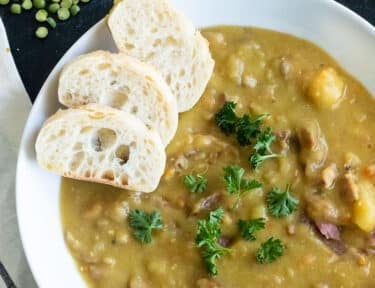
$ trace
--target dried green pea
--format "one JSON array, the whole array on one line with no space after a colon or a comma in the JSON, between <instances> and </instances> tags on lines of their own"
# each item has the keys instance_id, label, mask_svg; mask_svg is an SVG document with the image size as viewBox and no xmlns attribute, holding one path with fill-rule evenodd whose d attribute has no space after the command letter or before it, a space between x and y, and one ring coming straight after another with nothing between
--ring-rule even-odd
<instances>
[{"instance_id":1,"label":"dried green pea","mask_svg":"<svg viewBox=\"0 0 375 288\"><path fill-rule=\"evenodd\" d=\"M48 12L44 9L40 9L40 11L39 9L35 15L36 20L39 22L45 22L47 20L48 16Z\"/></svg>"},{"instance_id":2,"label":"dried green pea","mask_svg":"<svg viewBox=\"0 0 375 288\"><path fill-rule=\"evenodd\" d=\"M46 4L46 1L44 0L33 0L33 6L38 9L40 9L45 8Z\"/></svg>"},{"instance_id":3,"label":"dried green pea","mask_svg":"<svg viewBox=\"0 0 375 288\"><path fill-rule=\"evenodd\" d=\"M10 0L0 0L0 5L5 5L9 4Z\"/></svg>"},{"instance_id":4,"label":"dried green pea","mask_svg":"<svg viewBox=\"0 0 375 288\"><path fill-rule=\"evenodd\" d=\"M47 22L51 27L52 28L54 29L56 26L57 25L55 20L51 17L48 17L46 21L47 21Z\"/></svg>"},{"instance_id":5,"label":"dried green pea","mask_svg":"<svg viewBox=\"0 0 375 288\"><path fill-rule=\"evenodd\" d=\"M70 7L70 12L72 16L76 16L80 11L80 7L77 5L72 5L71 9Z\"/></svg>"},{"instance_id":6,"label":"dried green pea","mask_svg":"<svg viewBox=\"0 0 375 288\"><path fill-rule=\"evenodd\" d=\"M72 5L72 0L62 0L60 4L60 5L62 8L66 8L69 9Z\"/></svg>"},{"instance_id":7,"label":"dried green pea","mask_svg":"<svg viewBox=\"0 0 375 288\"><path fill-rule=\"evenodd\" d=\"M70 18L70 13L69 9L65 8L60 8L57 12L58 18L59 20L64 21Z\"/></svg>"},{"instance_id":8,"label":"dried green pea","mask_svg":"<svg viewBox=\"0 0 375 288\"><path fill-rule=\"evenodd\" d=\"M48 8L49 12L55 14L53 13L58 13L56 12L60 9L60 5L57 3L53 3L49 5Z\"/></svg>"},{"instance_id":9,"label":"dried green pea","mask_svg":"<svg viewBox=\"0 0 375 288\"><path fill-rule=\"evenodd\" d=\"M21 14L22 10L22 8L20 4L14 3L10 6L10 12L14 14Z\"/></svg>"},{"instance_id":10,"label":"dried green pea","mask_svg":"<svg viewBox=\"0 0 375 288\"><path fill-rule=\"evenodd\" d=\"M21 3L23 4L21 5L24 10L29 10L33 8L33 4L31 0L25 0Z\"/></svg>"},{"instance_id":11,"label":"dried green pea","mask_svg":"<svg viewBox=\"0 0 375 288\"><path fill-rule=\"evenodd\" d=\"M41 26L36 29L35 34L37 38L42 39L46 38L48 35L48 29L46 27L42 26Z\"/></svg>"}]
</instances>

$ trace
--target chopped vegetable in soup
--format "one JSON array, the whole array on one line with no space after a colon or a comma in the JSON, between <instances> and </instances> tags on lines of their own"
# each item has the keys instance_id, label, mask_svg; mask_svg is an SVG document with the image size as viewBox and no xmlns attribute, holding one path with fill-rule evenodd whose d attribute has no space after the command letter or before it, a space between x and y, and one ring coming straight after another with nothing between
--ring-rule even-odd
<instances>
[{"instance_id":1,"label":"chopped vegetable in soup","mask_svg":"<svg viewBox=\"0 0 375 288\"><path fill-rule=\"evenodd\" d=\"M323 51L311 43L288 35L261 29L237 27L214 27L203 30L203 35L209 40L211 52L216 62L215 71L202 98L192 110L180 115L178 132L167 149L168 157L166 171L156 192L143 194L120 190L107 186L63 178L61 202L63 228L66 242L82 274L90 287L102 288L191 287L205 288L234 287L301 287L324 288L349 287L375 287L375 164L374 160L375 138L375 102L362 85L339 67L336 62Z\"/></svg>"}]
</instances>

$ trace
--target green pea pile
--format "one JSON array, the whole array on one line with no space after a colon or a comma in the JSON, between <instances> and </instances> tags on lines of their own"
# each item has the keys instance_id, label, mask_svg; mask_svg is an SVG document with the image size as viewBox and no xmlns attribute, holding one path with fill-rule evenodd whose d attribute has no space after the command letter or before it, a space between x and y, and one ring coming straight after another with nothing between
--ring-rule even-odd
<instances>
[{"instance_id":1,"label":"green pea pile","mask_svg":"<svg viewBox=\"0 0 375 288\"><path fill-rule=\"evenodd\" d=\"M45 23L43 26L42 24L35 30L35 34L37 38L42 39L46 38L49 32L49 28L54 29L58 23L55 21L64 21L68 20L72 16L76 16L80 11L80 4L83 3L85 4L91 1L89 0L0 0L0 5L4 6L10 4L9 8L11 13L18 15L25 11L31 11L34 7L35 15L35 19L40 23Z\"/></svg>"}]
</instances>

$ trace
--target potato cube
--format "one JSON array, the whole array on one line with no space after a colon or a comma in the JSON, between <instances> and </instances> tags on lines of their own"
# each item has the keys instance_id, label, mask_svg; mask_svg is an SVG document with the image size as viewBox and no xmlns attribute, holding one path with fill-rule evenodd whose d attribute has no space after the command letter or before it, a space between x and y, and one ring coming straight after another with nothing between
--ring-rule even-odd
<instances>
[{"instance_id":1,"label":"potato cube","mask_svg":"<svg viewBox=\"0 0 375 288\"><path fill-rule=\"evenodd\" d=\"M334 68L328 67L320 71L315 77L309 87L308 92L309 97L313 100L316 105L321 108L335 108L344 94L345 84L342 78L338 74Z\"/></svg>"},{"instance_id":2,"label":"potato cube","mask_svg":"<svg viewBox=\"0 0 375 288\"><path fill-rule=\"evenodd\" d=\"M369 232L375 229L375 188L373 184L367 181L362 181L358 183L358 192L359 192L358 196L358 200L354 202L353 213L353 222L360 227L363 231Z\"/></svg>"}]
</instances>

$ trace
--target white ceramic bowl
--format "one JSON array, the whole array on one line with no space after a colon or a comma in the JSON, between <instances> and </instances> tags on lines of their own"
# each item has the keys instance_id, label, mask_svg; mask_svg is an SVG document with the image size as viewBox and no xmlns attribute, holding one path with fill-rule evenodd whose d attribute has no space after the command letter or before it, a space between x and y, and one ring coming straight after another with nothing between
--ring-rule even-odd
<instances>
[{"instance_id":1,"label":"white ceramic bowl","mask_svg":"<svg viewBox=\"0 0 375 288\"><path fill-rule=\"evenodd\" d=\"M84 35L66 54L60 61L50 75L42 88L30 114L24 133L19 154L16 185L18 221L25 252L35 278L40 288L81 288L85 285L64 243L60 220L59 198L60 178L40 168L36 163L34 147L36 136L43 122L60 107L57 100L57 82L59 73L63 65L78 55L98 49L115 50L113 42L104 21L101 21ZM191 18L198 27L222 24L252 26L256 26L289 33L312 41L330 53L343 67L357 78L375 95L375 29L360 17L335 2L328 0L229 0L171 0L173 4Z\"/></svg>"}]
</instances>

